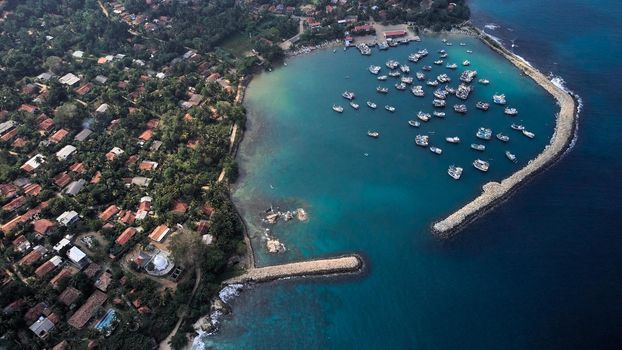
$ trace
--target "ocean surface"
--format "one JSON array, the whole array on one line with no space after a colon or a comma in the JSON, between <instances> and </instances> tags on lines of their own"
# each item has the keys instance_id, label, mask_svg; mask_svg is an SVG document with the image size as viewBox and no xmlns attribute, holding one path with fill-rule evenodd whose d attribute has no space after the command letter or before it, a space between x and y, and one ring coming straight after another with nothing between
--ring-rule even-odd
<instances>
[{"instance_id":1,"label":"ocean surface","mask_svg":"<svg viewBox=\"0 0 622 350\"><path fill-rule=\"evenodd\" d=\"M622 173L620 103L622 95L618 86L622 71L617 59L622 53L622 3L615 1L470 0L475 24L482 27L536 67L565 81L565 86L576 93L582 101L577 141L558 163L532 179L505 202L449 240L437 240L431 233L430 226L477 195L485 182L502 179L540 152L552 134L557 107L551 97L507 62L473 38L429 35L420 42L363 57L354 50L328 50L288 60L288 65L257 77L250 83L246 100L250 120L238 158L243 174L233 195L250 228L259 265L358 252L369 262L365 274L356 277L281 281L244 289L231 303L234 313L222 318L218 334L203 338L204 345L220 349L378 349L618 349L622 347L622 238L617 216L622 212L622 182L616 178ZM413 73L425 63L434 66L428 77L447 72L455 88L462 61L468 59L480 78L490 79L490 86L478 85L467 102L470 111L462 117L450 108L459 100L450 96L445 119L434 118L417 130L406 123L419 111L432 112L432 88L424 86L424 99L394 89L394 79L381 84L366 69L371 64L382 65L389 57L405 63L409 53L425 47L431 54L418 64L409 63ZM261 222L262 213L270 206L286 209L304 208L310 217L307 222L292 221L269 226ZM479 153L468 148L480 126L511 136L509 144L486 140L487 151ZM506 93L508 105L519 109L518 117L505 117L500 106L492 105L486 114L473 108L476 100L489 100L495 92ZM284 254L270 255L265 250L266 228L288 248ZM440 156L413 144L417 133L430 135L431 144L444 149ZM448 61L460 65L456 72L432 64L440 48L449 51ZM355 112L340 95L346 88L355 92L361 109ZM532 141L508 127L513 122L523 124L537 135ZM445 172L451 163L465 168L462 180L454 181ZM489 161L492 169L484 175L470 165L478 157ZM511 150L520 159L517 165L505 159L504 150ZM390 92L386 97L374 92L377 85L389 86ZM459 136L463 141L455 146L444 141L445 136ZM330 110L335 102L345 107L342 115ZM380 108L371 111L364 103L371 98ZM377 140L366 136L368 129L381 132ZM386 103L398 108L394 114L382 109ZM440 41L443 36L455 44L449 48Z\"/></svg>"}]
</instances>

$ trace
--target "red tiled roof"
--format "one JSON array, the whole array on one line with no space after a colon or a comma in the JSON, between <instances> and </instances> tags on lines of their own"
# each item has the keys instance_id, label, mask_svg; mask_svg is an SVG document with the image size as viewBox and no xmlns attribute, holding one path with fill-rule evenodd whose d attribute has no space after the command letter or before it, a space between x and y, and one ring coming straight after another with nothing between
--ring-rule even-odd
<instances>
[{"instance_id":1,"label":"red tiled roof","mask_svg":"<svg viewBox=\"0 0 622 350\"><path fill-rule=\"evenodd\" d=\"M101 270L101 266L95 263L91 263L84 271L84 273L87 277L92 278Z\"/></svg>"},{"instance_id":2,"label":"red tiled roof","mask_svg":"<svg viewBox=\"0 0 622 350\"><path fill-rule=\"evenodd\" d=\"M31 265L38 260L43 256L42 252L38 250L33 250L28 254L21 258L18 262L19 265Z\"/></svg>"},{"instance_id":3,"label":"red tiled roof","mask_svg":"<svg viewBox=\"0 0 622 350\"><path fill-rule=\"evenodd\" d=\"M40 220L36 220L33 224L33 230L41 235L44 235L48 233L51 229L55 227L55 223L54 222L47 219L38 219Z\"/></svg>"},{"instance_id":4,"label":"red tiled roof","mask_svg":"<svg viewBox=\"0 0 622 350\"><path fill-rule=\"evenodd\" d=\"M35 320L41 315L43 314L47 316L50 312L46 303L42 302L40 302L28 310L24 316L24 320L29 324Z\"/></svg>"},{"instance_id":5,"label":"red tiled roof","mask_svg":"<svg viewBox=\"0 0 622 350\"><path fill-rule=\"evenodd\" d=\"M48 131L54 124L54 120L48 117L40 122L38 128L43 131Z\"/></svg>"},{"instance_id":6,"label":"red tiled roof","mask_svg":"<svg viewBox=\"0 0 622 350\"><path fill-rule=\"evenodd\" d=\"M33 113L36 111L37 107L32 105L26 104L22 104L19 108L18 110L20 111L24 111L28 113Z\"/></svg>"},{"instance_id":7,"label":"red tiled roof","mask_svg":"<svg viewBox=\"0 0 622 350\"><path fill-rule=\"evenodd\" d=\"M18 130L14 128L14 129L11 130L2 135L0 138L2 141L7 142L16 135L17 135Z\"/></svg>"},{"instance_id":8,"label":"red tiled roof","mask_svg":"<svg viewBox=\"0 0 622 350\"><path fill-rule=\"evenodd\" d=\"M130 211L129 210L127 211L123 211L119 213L120 218L119 219L120 222L124 224L129 225L133 224L135 220L136 219L134 214Z\"/></svg>"},{"instance_id":9,"label":"red tiled roof","mask_svg":"<svg viewBox=\"0 0 622 350\"><path fill-rule=\"evenodd\" d=\"M68 287L59 295L58 300L62 303L68 306L74 303L78 298L81 294L81 292L73 287Z\"/></svg>"},{"instance_id":10,"label":"red tiled roof","mask_svg":"<svg viewBox=\"0 0 622 350\"><path fill-rule=\"evenodd\" d=\"M50 136L49 140L55 143L59 143L64 137L66 137L69 132L69 131L64 129L60 129L51 136Z\"/></svg>"},{"instance_id":11,"label":"red tiled roof","mask_svg":"<svg viewBox=\"0 0 622 350\"><path fill-rule=\"evenodd\" d=\"M69 170L72 172L80 173L81 174L87 171L83 163L74 163L74 164L70 166Z\"/></svg>"},{"instance_id":12,"label":"red tiled roof","mask_svg":"<svg viewBox=\"0 0 622 350\"><path fill-rule=\"evenodd\" d=\"M91 178L90 183L95 184L99 183L102 175L100 171L97 171L93 177Z\"/></svg>"},{"instance_id":13,"label":"red tiled roof","mask_svg":"<svg viewBox=\"0 0 622 350\"><path fill-rule=\"evenodd\" d=\"M115 241L118 245L124 245L137 233L136 229L132 227L128 227L119 235Z\"/></svg>"},{"instance_id":14,"label":"red tiled roof","mask_svg":"<svg viewBox=\"0 0 622 350\"><path fill-rule=\"evenodd\" d=\"M50 280L50 284L55 288L57 288L59 283L63 278L72 276L76 274L77 274L78 270L75 268L71 266L65 266L63 269Z\"/></svg>"},{"instance_id":15,"label":"red tiled roof","mask_svg":"<svg viewBox=\"0 0 622 350\"><path fill-rule=\"evenodd\" d=\"M107 221L113 216L119 212L119 209L115 204L111 205L102 212L100 213L99 218L103 221Z\"/></svg>"},{"instance_id":16,"label":"red tiled roof","mask_svg":"<svg viewBox=\"0 0 622 350\"><path fill-rule=\"evenodd\" d=\"M179 201L179 200L175 202L173 207L172 212L181 214L185 213L188 209L188 204L182 201Z\"/></svg>"},{"instance_id":17,"label":"red tiled roof","mask_svg":"<svg viewBox=\"0 0 622 350\"><path fill-rule=\"evenodd\" d=\"M147 123L147 128L150 129L154 129L158 127L159 123L160 120L157 118L151 118Z\"/></svg>"},{"instance_id":18,"label":"red tiled roof","mask_svg":"<svg viewBox=\"0 0 622 350\"><path fill-rule=\"evenodd\" d=\"M89 82L75 89L74 90L75 93L81 96L86 94L92 90L93 84Z\"/></svg>"},{"instance_id":19,"label":"red tiled roof","mask_svg":"<svg viewBox=\"0 0 622 350\"><path fill-rule=\"evenodd\" d=\"M35 271L35 275L36 275L40 278L46 275L53 270L56 266L53 262L48 260L38 267Z\"/></svg>"},{"instance_id":20,"label":"red tiled roof","mask_svg":"<svg viewBox=\"0 0 622 350\"><path fill-rule=\"evenodd\" d=\"M0 184L0 196L7 198L10 198L14 196L17 192L18 188L16 185L12 184Z\"/></svg>"},{"instance_id":21,"label":"red tiled roof","mask_svg":"<svg viewBox=\"0 0 622 350\"><path fill-rule=\"evenodd\" d=\"M24 205L26 201L26 197L22 196L19 196L3 206L2 209L5 211L10 212L15 210Z\"/></svg>"},{"instance_id":22,"label":"red tiled roof","mask_svg":"<svg viewBox=\"0 0 622 350\"><path fill-rule=\"evenodd\" d=\"M16 138L12 144L12 147L17 148L21 148L25 147L28 143L28 141L26 138L18 137L17 140Z\"/></svg>"},{"instance_id":23,"label":"red tiled roof","mask_svg":"<svg viewBox=\"0 0 622 350\"><path fill-rule=\"evenodd\" d=\"M101 306L107 299L107 295L98 290L96 290L87 300L72 316L67 322L70 325L75 328L80 329L84 327L94 314L97 308Z\"/></svg>"},{"instance_id":24,"label":"red tiled roof","mask_svg":"<svg viewBox=\"0 0 622 350\"><path fill-rule=\"evenodd\" d=\"M163 239L165 234L169 229L168 225L163 224L156 227L149 236L150 239L159 242Z\"/></svg>"},{"instance_id":25,"label":"red tiled roof","mask_svg":"<svg viewBox=\"0 0 622 350\"><path fill-rule=\"evenodd\" d=\"M153 131L150 129L146 130L138 137L141 140L146 141L150 140L153 136Z\"/></svg>"},{"instance_id":26,"label":"red tiled roof","mask_svg":"<svg viewBox=\"0 0 622 350\"><path fill-rule=\"evenodd\" d=\"M63 188L67 185L72 181L71 177L65 172L63 171L55 176L54 178L54 182L58 187Z\"/></svg>"},{"instance_id":27,"label":"red tiled roof","mask_svg":"<svg viewBox=\"0 0 622 350\"><path fill-rule=\"evenodd\" d=\"M144 171L152 170L156 165L158 163L156 163L152 161L142 161L139 165L139 170Z\"/></svg>"},{"instance_id":28,"label":"red tiled roof","mask_svg":"<svg viewBox=\"0 0 622 350\"><path fill-rule=\"evenodd\" d=\"M42 186L38 184L33 184L30 184L25 187L24 188L24 193L30 196L36 196L41 192L42 188Z\"/></svg>"}]
</instances>

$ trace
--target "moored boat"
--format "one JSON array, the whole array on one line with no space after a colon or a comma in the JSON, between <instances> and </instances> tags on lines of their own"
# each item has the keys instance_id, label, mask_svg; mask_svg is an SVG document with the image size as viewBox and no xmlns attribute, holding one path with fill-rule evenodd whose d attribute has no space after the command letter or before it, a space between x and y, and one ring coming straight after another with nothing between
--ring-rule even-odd
<instances>
[{"instance_id":1,"label":"moored boat","mask_svg":"<svg viewBox=\"0 0 622 350\"><path fill-rule=\"evenodd\" d=\"M448 143L456 144L460 142L460 138L457 136L453 136L455 137L447 137L445 138Z\"/></svg>"},{"instance_id":2,"label":"moored boat","mask_svg":"<svg viewBox=\"0 0 622 350\"><path fill-rule=\"evenodd\" d=\"M417 114L418 119L419 119L425 122L429 121L431 117L429 113L425 113L421 111L420 110Z\"/></svg>"},{"instance_id":3,"label":"moored boat","mask_svg":"<svg viewBox=\"0 0 622 350\"><path fill-rule=\"evenodd\" d=\"M476 137L480 139L486 140L490 140L492 136L492 130L488 128L486 128L480 127L476 133Z\"/></svg>"},{"instance_id":4,"label":"moored boat","mask_svg":"<svg viewBox=\"0 0 622 350\"><path fill-rule=\"evenodd\" d=\"M396 89L402 91L406 89L407 87L405 83L401 82L397 83L396 82L395 87Z\"/></svg>"},{"instance_id":5,"label":"moored boat","mask_svg":"<svg viewBox=\"0 0 622 350\"><path fill-rule=\"evenodd\" d=\"M400 65L400 68L401 72L406 73L406 74L410 72L410 68L409 66L404 64L405 65Z\"/></svg>"},{"instance_id":6,"label":"moored boat","mask_svg":"<svg viewBox=\"0 0 622 350\"><path fill-rule=\"evenodd\" d=\"M505 105L506 103L506 98L504 94L497 94L493 95L493 102L496 104Z\"/></svg>"},{"instance_id":7,"label":"moored boat","mask_svg":"<svg viewBox=\"0 0 622 350\"><path fill-rule=\"evenodd\" d=\"M400 80L403 83L408 84L412 84L414 80L413 77L407 76L403 76L405 77L401 77Z\"/></svg>"},{"instance_id":8,"label":"moored boat","mask_svg":"<svg viewBox=\"0 0 622 350\"><path fill-rule=\"evenodd\" d=\"M508 159L513 162L514 162L518 161L516 159L516 155L513 154L509 151L505 151L505 154Z\"/></svg>"},{"instance_id":9,"label":"moored boat","mask_svg":"<svg viewBox=\"0 0 622 350\"><path fill-rule=\"evenodd\" d=\"M390 112L393 112L397 109L394 107L389 105L385 105L384 109L385 107L385 111L386 110Z\"/></svg>"},{"instance_id":10,"label":"moored boat","mask_svg":"<svg viewBox=\"0 0 622 350\"><path fill-rule=\"evenodd\" d=\"M399 71L392 71L387 74L391 77L399 77L401 75Z\"/></svg>"},{"instance_id":11,"label":"moored boat","mask_svg":"<svg viewBox=\"0 0 622 350\"><path fill-rule=\"evenodd\" d=\"M416 72L416 78L421 81L425 80L425 74L422 72Z\"/></svg>"},{"instance_id":12,"label":"moored boat","mask_svg":"<svg viewBox=\"0 0 622 350\"><path fill-rule=\"evenodd\" d=\"M375 131L372 131L368 130L367 135L373 138L378 138L379 136L379 132Z\"/></svg>"},{"instance_id":13,"label":"moored boat","mask_svg":"<svg viewBox=\"0 0 622 350\"><path fill-rule=\"evenodd\" d=\"M418 85L417 86L413 86L413 87L411 90L412 94L418 97L422 97L426 94L425 93L422 87L423 86Z\"/></svg>"},{"instance_id":14,"label":"moored boat","mask_svg":"<svg viewBox=\"0 0 622 350\"><path fill-rule=\"evenodd\" d=\"M490 105L489 103L481 102L483 101L478 101L476 104L476 108L480 109L481 110L487 111L489 109Z\"/></svg>"},{"instance_id":15,"label":"moored boat","mask_svg":"<svg viewBox=\"0 0 622 350\"><path fill-rule=\"evenodd\" d=\"M529 138L534 138L535 136L536 135L532 132L526 130L522 130L523 135L524 135Z\"/></svg>"},{"instance_id":16,"label":"moored boat","mask_svg":"<svg viewBox=\"0 0 622 350\"><path fill-rule=\"evenodd\" d=\"M466 83L471 83L474 78L476 77L477 73L477 71L471 70L466 70L460 74L460 80Z\"/></svg>"},{"instance_id":17,"label":"moored boat","mask_svg":"<svg viewBox=\"0 0 622 350\"><path fill-rule=\"evenodd\" d=\"M525 130L525 126L518 124L514 124L513 122L510 127L514 130L521 131Z\"/></svg>"},{"instance_id":18,"label":"moored boat","mask_svg":"<svg viewBox=\"0 0 622 350\"><path fill-rule=\"evenodd\" d=\"M433 68L429 65L426 65L422 67L422 70L425 71L431 71L432 69Z\"/></svg>"},{"instance_id":19,"label":"moored boat","mask_svg":"<svg viewBox=\"0 0 622 350\"><path fill-rule=\"evenodd\" d=\"M417 127L417 129L421 125L419 121L414 120L410 120L409 119L408 124L413 127Z\"/></svg>"},{"instance_id":20,"label":"moored boat","mask_svg":"<svg viewBox=\"0 0 622 350\"><path fill-rule=\"evenodd\" d=\"M432 146L432 147L429 148L431 152L432 152L439 155L442 154L442 149L437 147Z\"/></svg>"},{"instance_id":21,"label":"moored boat","mask_svg":"<svg viewBox=\"0 0 622 350\"><path fill-rule=\"evenodd\" d=\"M353 92L349 91L346 91L342 93L342 97L347 98L345 99L351 100L355 98L355 94Z\"/></svg>"},{"instance_id":22,"label":"moored boat","mask_svg":"<svg viewBox=\"0 0 622 350\"><path fill-rule=\"evenodd\" d=\"M451 69L453 70L457 68L457 64L455 63L450 64L446 65L446 68Z\"/></svg>"},{"instance_id":23,"label":"moored boat","mask_svg":"<svg viewBox=\"0 0 622 350\"><path fill-rule=\"evenodd\" d=\"M518 114L518 110L515 108L511 108L507 107L504 109L504 113L507 115L514 116Z\"/></svg>"},{"instance_id":24,"label":"moored boat","mask_svg":"<svg viewBox=\"0 0 622 350\"><path fill-rule=\"evenodd\" d=\"M373 109L376 109L377 107L377 106L374 102L370 101L367 101L368 108L369 107Z\"/></svg>"},{"instance_id":25,"label":"moored boat","mask_svg":"<svg viewBox=\"0 0 622 350\"><path fill-rule=\"evenodd\" d=\"M444 118L446 114L445 113L445 112L438 111L434 111L433 114L435 116L440 118Z\"/></svg>"},{"instance_id":26,"label":"moored boat","mask_svg":"<svg viewBox=\"0 0 622 350\"><path fill-rule=\"evenodd\" d=\"M360 106L358 106L360 105L356 103L352 101L353 102L350 102L351 107L358 110Z\"/></svg>"},{"instance_id":27,"label":"moored boat","mask_svg":"<svg viewBox=\"0 0 622 350\"><path fill-rule=\"evenodd\" d=\"M368 69L369 69L370 73L376 75L380 72L381 68L380 66L372 65L370 65Z\"/></svg>"},{"instance_id":28,"label":"moored boat","mask_svg":"<svg viewBox=\"0 0 622 350\"><path fill-rule=\"evenodd\" d=\"M435 65L441 65L445 62L442 60L437 60L433 62Z\"/></svg>"},{"instance_id":29,"label":"moored boat","mask_svg":"<svg viewBox=\"0 0 622 350\"><path fill-rule=\"evenodd\" d=\"M439 82L436 80L430 80L425 83L427 84L425 85L432 86L434 87L439 85Z\"/></svg>"},{"instance_id":30,"label":"moored boat","mask_svg":"<svg viewBox=\"0 0 622 350\"><path fill-rule=\"evenodd\" d=\"M436 89L433 94L436 98L441 99L445 99L448 93L447 91L440 89Z\"/></svg>"},{"instance_id":31,"label":"moored boat","mask_svg":"<svg viewBox=\"0 0 622 350\"><path fill-rule=\"evenodd\" d=\"M468 66L470 65L470 61L468 60L464 60L466 61L463 61L462 65L464 66Z\"/></svg>"},{"instance_id":32,"label":"moored boat","mask_svg":"<svg viewBox=\"0 0 622 350\"><path fill-rule=\"evenodd\" d=\"M454 179L457 180L459 180L463 172L463 168L455 166L456 165L450 165L448 169L448 175Z\"/></svg>"},{"instance_id":33,"label":"moored boat","mask_svg":"<svg viewBox=\"0 0 622 350\"><path fill-rule=\"evenodd\" d=\"M478 159L477 159L473 162L473 166L477 169L483 172L487 172L489 168L489 163L485 161Z\"/></svg>"},{"instance_id":34,"label":"moored boat","mask_svg":"<svg viewBox=\"0 0 622 350\"><path fill-rule=\"evenodd\" d=\"M378 75L377 80L384 81L388 79L388 76L386 75L381 75L383 76L379 76Z\"/></svg>"},{"instance_id":35,"label":"moored boat","mask_svg":"<svg viewBox=\"0 0 622 350\"><path fill-rule=\"evenodd\" d=\"M479 79L478 82L483 85L487 85L491 82L489 80L485 79Z\"/></svg>"},{"instance_id":36,"label":"moored boat","mask_svg":"<svg viewBox=\"0 0 622 350\"><path fill-rule=\"evenodd\" d=\"M454 111L458 113L465 114L467 111L467 109L466 105L462 104L458 104L453 106L454 110Z\"/></svg>"},{"instance_id":37,"label":"moored boat","mask_svg":"<svg viewBox=\"0 0 622 350\"><path fill-rule=\"evenodd\" d=\"M484 151L486 147L487 146L480 144L476 144L474 143L470 145L471 148L478 151Z\"/></svg>"},{"instance_id":38,"label":"moored boat","mask_svg":"<svg viewBox=\"0 0 622 350\"><path fill-rule=\"evenodd\" d=\"M445 107L446 105L446 101L444 100L438 99L434 99L433 102L433 106L436 107Z\"/></svg>"},{"instance_id":39,"label":"moored boat","mask_svg":"<svg viewBox=\"0 0 622 350\"><path fill-rule=\"evenodd\" d=\"M416 145L423 147L427 147L429 142L429 137L426 135L416 135L415 140Z\"/></svg>"},{"instance_id":40,"label":"moored boat","mask_svg":"<svg viewBox=\"0 0 622 350\"><path fill-rule=\"evenodd\" d=\"M379 85L376 89L377 92L385 94L388 93L388 88L384 87L380 87Z\"/></svg>"},{"instance_id":41,"label":"moored boat","mask_svg":"<svg viewBox=\"0 0 622 350\"><path fill-rule=\"evenodd\" d=\"M395 60L391 59L384 64L390 69L395 69L399 66L399 62Z\"/></svg>"},{"instance_id":42,"label":"moored boat","mask_svg":"<svg viewBox=\"0 0 622 350\"><path fill-rule=\"evenodd\" d=\"M496 138L503 142L508 142L509 140L509 136L505 135L501 134L503 133L498 133L497 135L496 133Z\"/></svg>"},{"instance_id":43,"label":"moored boat","mask_svg":"<svg viewBox=\"0 0 622 350\"><path fill-rule=\"evenodd\" d=\"M438 76L437 77L437 81L440 83L446 83L451 81L451 78L446 74L442 74Z\"/></svg>"},{"instance_id":44,"label":"moored boat","mask_svg":"<svg viewBox=\"0 0 622 350\"><path fill-rule=\"evenodd\" d=\"M343 111L343 107L338 105L334 104L332 108L335 112L342 113Z\"/></svg>"},{"instance_id":45,"label":"moored boat","mask_svg":"<svg viewBox=\"0 0 622 350\"><path fill-rule=\"evenodd\" d=\"M456 97L460 98L458 99L466 100L468 97L471 91L472 90L470 85L462 83L461 83L455 93Z\"/></svg>"}]
</instances>

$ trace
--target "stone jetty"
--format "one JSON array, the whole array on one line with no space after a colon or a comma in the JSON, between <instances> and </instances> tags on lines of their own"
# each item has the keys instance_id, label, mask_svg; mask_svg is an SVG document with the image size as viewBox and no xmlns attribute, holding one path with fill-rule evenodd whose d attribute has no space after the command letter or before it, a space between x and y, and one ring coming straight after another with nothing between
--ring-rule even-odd
<instances>
[{"instance_id":1,"label":"stone jetty","mask_svg":"<svg viewBox=\"0 0 622 350\"><path fill-rule=\"evenodd\" d=\"M573 137L576 111L575 101L569 93L552 82L540 72L522 59L513 54L496 42L486 34L475 28L470 29L486 44L492 49L502 55L552 95L557 101L560 107L560 111L556 117L556 124L554 133L549 143L541 153L524 167L500 182L490 182L484 185L482 194L446 218L433 224L434 234L443 237L448 237L460 227L474 219L485 210L490 208L496 203L507 195L529 177L545 167L561 155Z\"/></svg>"},{"instance_id":2,"label":"stone jetty","mask_svg":"<svg viewBox=\"0 0 622 350\"><path fill-rule=\"evenodd\" d=\"M325 275L332 275L359 272L363 267L363 261L361 257L357 255L350 255L340 257L312 260L262 267L253 267L248 269L244 274L234 277L223 282L225 285L252 282L264 282L291 277L295 277Z\"/></svg>"}]
</instances>

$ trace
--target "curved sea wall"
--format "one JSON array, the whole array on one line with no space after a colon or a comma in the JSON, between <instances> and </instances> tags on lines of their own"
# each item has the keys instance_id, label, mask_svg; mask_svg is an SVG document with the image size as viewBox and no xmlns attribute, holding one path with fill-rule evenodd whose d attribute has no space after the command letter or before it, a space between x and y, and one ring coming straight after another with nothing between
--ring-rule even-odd
<instances>
[{"instance_id":1,"label":"curved sea wall","mask_svg":"<svg viewBox=\"0 0 622 350\"><path fill-rule=\"evenodd\" d=\"M526 179L552 162L561 154L570 142L573 136L576 111L575 102L572 96L566 91L552 82L538 70L503 47L486 34L476 28L470 28L486 45L503 56L552 95L557 100L561 111L557 114L555 130L549 143L541 153L524 167L500 182L490 182L484 185L482 194L449 216L433 225L434 233L441 237L447 237L465 224L477 218L478 214L491 207L506 196Z\"/></svg>"},{"instance_id":2,"label":"curved sea wall","mask_svg":"<svg viewBox=\"0 0 622 350\"><path fill-rule=\"evenodd\" d=\"M359 272L363 267L363 261L361 257L357 255L350 255L340 257L305 261L262 267L249 268L244 274L232 278L223 282L226 285L253 282L265 282L284 278L317 275L330 275Z\"/></svg>"}]
</instances>

